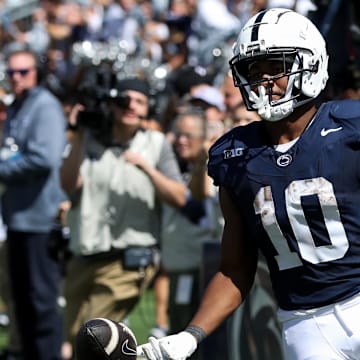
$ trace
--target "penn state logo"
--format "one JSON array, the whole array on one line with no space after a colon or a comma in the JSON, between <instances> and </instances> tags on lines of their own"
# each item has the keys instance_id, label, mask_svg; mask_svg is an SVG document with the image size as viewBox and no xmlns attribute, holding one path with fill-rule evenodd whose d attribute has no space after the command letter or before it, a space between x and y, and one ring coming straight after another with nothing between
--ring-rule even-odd
<instances>
[{"instance_id":1,"label":"penn state logo","mask_svg":"<svg viewBox=\"0 0 360 360\"><path fill-rule=\"evenodd\" d=\"M285 167L289 165L292 161L293 160L291 155L289 154L283 154L279 156L276 161L277 165L281 167Z\"/></svg>"},{"instance_id":2,"label":"penn state logo","mask_svg":"<svg viewBox=\"0 0 360 360\"><path fill-rule=\"evenodd\" d=\"M234 149L230 149L224 150L224 160L236 157L242 156L244 152L244 148L232 148Z\"/></svg>"}]
</instances>

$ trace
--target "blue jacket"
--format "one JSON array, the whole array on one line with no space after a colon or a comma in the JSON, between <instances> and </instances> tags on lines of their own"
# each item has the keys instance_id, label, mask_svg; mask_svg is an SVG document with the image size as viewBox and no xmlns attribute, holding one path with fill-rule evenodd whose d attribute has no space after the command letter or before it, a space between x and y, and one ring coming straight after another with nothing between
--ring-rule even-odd
<instances>
[{"instance_id":1,"label":"blue jacket","mask_svg":"<svg viewBox=\"0 0 360 360\"><path fill-rule=\"evenodd\" d=\"M3 214L4 221L10 230L34 232L48 232L53 225L54 218L57 214L60 201L64 198L60 184L59 171L62 161L62 156L66 141L65 125L66 121L61 104L47 89L40 87L34 87L27 95L21 104L14 103L9 108L2 141L2 150L11 139L17 145L18 151L8 158L0 160L0 182L4 184L6 188L2 198Z\"/></svg>"}]
</instances>

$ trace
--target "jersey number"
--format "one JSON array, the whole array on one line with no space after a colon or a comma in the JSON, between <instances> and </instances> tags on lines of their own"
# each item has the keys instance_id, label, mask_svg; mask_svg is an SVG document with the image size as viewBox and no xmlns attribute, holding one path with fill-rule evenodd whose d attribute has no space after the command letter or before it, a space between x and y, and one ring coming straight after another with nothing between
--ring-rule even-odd
<instances>
[{"instance_id":1,"label":"jersey number","mask_svg":"<svg viewBox=\"0 0 360 360\"><path fill-rule=\"evenodd\" d=\"M332 184L326 179L321 177L313 179L292 181L285 190L285 199L287 216L290 222L291 228L298 244L299 253L291 250L282 230L277 220L275 210L275 206L270 185L260 189L255 198L254 204L255 212L261 216L262 223L277 253L275 257L280 270L288 269L303 265L301 259L302 259L314 264L336 260L342 258L349 248L349 243L340 216ZM302 205L301 199L306 196L314 196L316 194L320 208L318 209L322 214L329 241L326 245L317 246L305 216L306 207Z\"/></svg>"}]
</instances>

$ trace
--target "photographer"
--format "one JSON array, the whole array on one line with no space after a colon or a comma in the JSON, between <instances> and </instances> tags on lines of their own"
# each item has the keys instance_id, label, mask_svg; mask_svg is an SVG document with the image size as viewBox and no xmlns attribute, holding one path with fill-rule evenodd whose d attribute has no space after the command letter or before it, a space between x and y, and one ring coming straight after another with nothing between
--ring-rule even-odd
<instances>
[{"instance_id":1,"label":"photographer","mask_svg":"<svg viewBox=\"0 0 360 360\"><path fill-rule=\"evenodd\" d=\"M142 120L146 119L149 107L149 89L147 83L137 77L120 81L115 87L119 96L109 100L111 127L108 136L98 137L85 126L80 126L74 135L69 153L63 164L62 173L62 183L64 189L69 195L73 204L68 216L71 235L70 247L74 255L68 265L64 294L68 300L65 312L65 322L67 339L72 343L81 323L95 317L105 317L120 321L129 313L156 272L159 260L157 248L160 227L159 216L160 202L163 201L175 207L182 207L185 203L185 189L174 154L163 133L141 127Z\"/></svg>"}]
</instances>

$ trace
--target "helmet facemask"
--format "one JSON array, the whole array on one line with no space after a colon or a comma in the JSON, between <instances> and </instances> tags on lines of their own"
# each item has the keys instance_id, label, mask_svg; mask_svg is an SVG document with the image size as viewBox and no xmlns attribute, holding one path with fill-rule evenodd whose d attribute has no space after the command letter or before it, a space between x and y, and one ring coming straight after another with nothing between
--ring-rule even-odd
<instances>
[{"instance_id":1,"label":"helmet facemask","mask_svg":"<svg viewBox=\"0 0 360 360\"><path fill-rule=\"evenodd\" d=\"M304 78L308 77L317 70L316 66L312 66L308 67L304 66L304 58L307 59L312 55L307 50L297 49L277 49L273 51L268 49L267 54L254 55L241 59L237 56L230 60L230 65L233 75L235 86L239 87L248 110L253 111L257 111L263 120L274 121L280 120L291 114L295 108L309 101L314 97L305 95L303 89ZM274 75L259 79L249 79L249 71L252 65L260 60L276 61L282 65L282 71ZM272 95L272 87L270 83L287 76L288 82L284 96L280 99L274 100Z\"/></svg>"}]
</instances>

